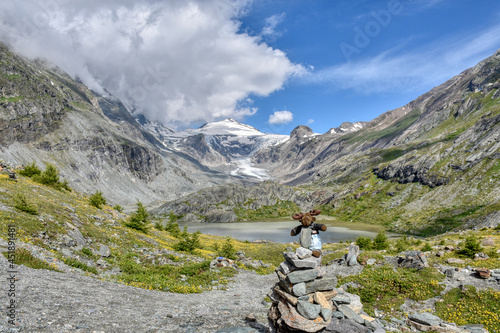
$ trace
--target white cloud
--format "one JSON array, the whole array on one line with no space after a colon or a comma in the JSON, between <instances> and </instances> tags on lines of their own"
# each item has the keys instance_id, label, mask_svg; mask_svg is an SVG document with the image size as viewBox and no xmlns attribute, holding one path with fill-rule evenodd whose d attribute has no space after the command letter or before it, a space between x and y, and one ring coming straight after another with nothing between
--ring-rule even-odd
<instances>
[{"instance_id":1,"label":"white cloud","mask_svg":"<svg viewBox=\"0 0 500 333\"><path fill-rule=\"evenodd\" d=\"M185 126L197 122L205 122L228 117L241 119L257 111L244 102L251 95L267 96L274 91L279 90L290 76L303 74L307 71L301 65L293 64L282 51L269 47L257 37L239 32L239 15L246 10L248 0L191 0L153 1L112 0L106 1L84 0L53 0L47 3L39 0L9 1L0 2L0 39L8 42L18 51L30 57L44 57L98 91L105 89L151 120L158 120L169 126Z\"/></svg>"},{"instance_id":2,"label":"white cloud","mask_svg":"<svg viewBox=\"0 0 500 333\"><path fill-rule=\"evenodd\" d=\"M345 89L358 91L366 94L397 91L402 92L411 92L429 88L440 84L489 56L500 46L500 24L489 29L463 37L452 40L442 40L437 43L414 50L406 51L399 47L369 58L356 61L343 63L310 73L305 78L306 83L326 84L340 90Z\"/></svg>"},{"instance_id":3,"label":"white cloud","mask_svg":"<svg viewBox=\"0 0 500 333\"><path fill-rule=\"evenodd\" d=\"M270 17L266 18L266 24L262 30L261 34L266 37L276 38L280 36L281 34L282 33L276 31L276 27L281 23L283 22L286 14L284 13L277 15L273 15Z\"/></svg>"},{"instance_id":4,"label":"white cloud","mask_svg":"<svg viewBox=\"0 0 500 333\"><path fill-rule=\"evenodd\" d=\"M308 119L307 123L305 124L308 125L312 124L316 121L314 119Z\"/></svg>"},{"instance_id":5,"label":"white cloud","mask_svg":"<svg viewBox=\"0 0 500 333\"><path fill-rule=\"evenodd\" d=\"M269 118L268 123L274 125L281 124L285 124L289 123L293 121L293 113L289 111L275 111Z\"/></svg>"}]
</instances>

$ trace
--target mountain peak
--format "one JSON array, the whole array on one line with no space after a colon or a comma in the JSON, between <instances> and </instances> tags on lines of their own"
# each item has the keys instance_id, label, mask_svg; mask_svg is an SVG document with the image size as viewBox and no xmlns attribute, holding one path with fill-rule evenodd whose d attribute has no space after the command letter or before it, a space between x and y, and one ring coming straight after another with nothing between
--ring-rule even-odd
<instances>
[{"instance_id":1,"label":"mountain peak","mask_svg":"<svg viewBox=\"0 0 500 333\"><path fill-rule=\"evenodd\" d=\"M226 118L226 119L219 121L204 124L204 125L193 131L209 135L226 135L249 136L260 136L265 134L257 129L249 125L241 123L237 121L232 118Z\"/></svg>"}]
</instances>

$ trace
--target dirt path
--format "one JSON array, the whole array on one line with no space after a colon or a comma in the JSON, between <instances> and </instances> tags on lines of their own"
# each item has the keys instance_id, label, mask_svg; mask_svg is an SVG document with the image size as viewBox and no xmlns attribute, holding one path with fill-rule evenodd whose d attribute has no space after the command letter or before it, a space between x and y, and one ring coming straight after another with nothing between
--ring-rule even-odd
<instances>
[{"instance_id":1,"label":"dirt path","mask_svg":"<svg viewBox=\"0 0 500 333\"><path fill-rule=\"evenodd\" d=\"M179 294L142 289L99 280L91 277L74 274L31 269L23 266L18 266L17 280L15 284L16 294L16 314L19 324L14 331L19 332L214 332L221 328L239 326L248 326L244 319L249 314L256 315L259 324L267 325L267 306L261 302L276 281L275 275L260 276L253 272L243 271L236 275L226 291L218 290L196 294ZM2 297L2 313L8 303L6 296L8 286L6 282L7 260L1 256L0 262ZM5 318L0 324L0 332L10 332Z\"/></svg>"}]
</instances>

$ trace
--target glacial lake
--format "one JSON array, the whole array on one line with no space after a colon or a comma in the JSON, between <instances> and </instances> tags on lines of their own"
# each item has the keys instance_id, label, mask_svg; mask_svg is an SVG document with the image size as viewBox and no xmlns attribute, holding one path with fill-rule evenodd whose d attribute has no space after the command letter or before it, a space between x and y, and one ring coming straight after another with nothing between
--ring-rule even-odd
<instances>
[{"instance_id":1,"label":"glacial lake","mask_svg":"<svg viewBox=\"0 0 500 333\"><path fill-rule=\"evenodd\" d=\"M299 221L289 220L278 220L245 222L223 223L185 223L179 224L181 231L185 225L188 227L188 232L195 232L199 230L202 234L206 234L220 236L230 236L235 239L243 241L247 240L251 242L257 240L266 240L279 243L287 243L295 241L299 241L298 236L294 237L290 236L290 230L299 224ZM330 243L342 241L354 241L360 236L375 238L376 234L385 228L384 227L359 223L344 223L336 221L324 220L318 220L317 222L327 225L327 231L320 233L322 243ZM393 233L386 233L390 239L400 235Z\"/></svg>"}]
</instances>

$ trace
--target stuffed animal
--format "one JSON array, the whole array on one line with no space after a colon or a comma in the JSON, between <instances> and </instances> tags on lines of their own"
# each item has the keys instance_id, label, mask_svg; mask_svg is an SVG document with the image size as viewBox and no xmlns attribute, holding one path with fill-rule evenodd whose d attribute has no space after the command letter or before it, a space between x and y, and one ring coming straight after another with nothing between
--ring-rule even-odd
<instances>
[{"instance_id":1,"label":"stuffed animal","mask_svg":"<svg viewBox=\"0 0 500 333\"><path fill-rule=\"evenodd\" d=\"M302 223L296 227L291 230L291 236L294 236L300 234L300 245L313 251L313 256L317 257L321 257L321 241L319 235L319 231L327 231L327 226L323 224L318 223L314 223L316 220L315 215L318 215L322 212L319 210L312 210L308 213L298 213L293 215L292 218Z\"/></svg>"}]
</instances>

